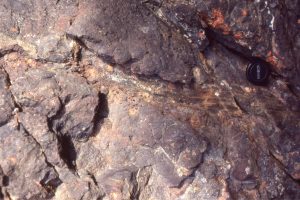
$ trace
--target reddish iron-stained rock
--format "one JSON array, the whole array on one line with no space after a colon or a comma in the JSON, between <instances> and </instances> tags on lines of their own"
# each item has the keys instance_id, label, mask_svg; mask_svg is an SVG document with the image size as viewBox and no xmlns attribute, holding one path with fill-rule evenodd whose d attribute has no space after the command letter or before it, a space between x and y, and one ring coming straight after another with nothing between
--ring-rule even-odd
<instances>
[{"instance_id":1,"label":"reddish iron-stained rock","mask_svg":"<svg viewBox=\"0 0 300 200\"><path fill-rule=\"evenodd\" d=\"M291 200L300 199L299 179L300 142L299 57L299 5L297 0L250 0L246 1L234 0L227 1L219 0L192 1L174 0L79 0L38 1L28 0L1 0L0 8L0 199L21 199L88 200L92 199L115 200L135 199L146 200L151 199L176 200L281 199ZM246 77L247 66L255 61L271 68L271 75L264 85L253 85Z\"/></svg>"}]
</instances>

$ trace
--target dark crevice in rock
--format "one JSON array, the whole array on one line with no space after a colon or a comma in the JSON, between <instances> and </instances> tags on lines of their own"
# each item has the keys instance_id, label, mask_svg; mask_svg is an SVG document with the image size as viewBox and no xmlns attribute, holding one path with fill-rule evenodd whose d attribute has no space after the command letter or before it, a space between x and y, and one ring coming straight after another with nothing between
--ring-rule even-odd
<instances>
[{"instance_id":1,"label":"dark crevice in rock","mask_svg":"<svg viewBox=\"0 0 300 200\"><path fill-rule=\"evenodd\" d=\"M104 54L100 54L96 52L92 49L88 47L84 41L86 41L85 40L93 43L97 43L102 42L86 36L79 37L71 34L66 33L67 38L72 39L74 41L83 48L91 52L99 57L103 62L111 65L115 65L117 64L113 57L109 55Z\"/></svg>"},{"instance_id":2,"label":"dark crevice in rock","mask_svg":"<svg viewBox=\"0 0 300 200\"><path fill-rule=\"evenodd\" d=\"M6 55L7 54L9 54L15 52L23 52L23 49L18 45L11 45L13 46L8 46L10 47L0 49L0 58Z\"/></svg>"},{"instance_id":3,"label":"dark crevice in rock","mask_svg":"<svg viewBox=\"0 0 300 200\"><path fill-rule=\"evenodd\" d=\"M99 186L97 181L95 177L91 172L87 171L88 176L92 179L93 183L98 187Z\"/></svg>"},{"instance_id":4,"label":"dark crevice in rock","mask_svg":"<svg viewBox=\"0 0 300 200\"><path fill-rule=\"evenodd\" d=\"M4 190L4 187L7 187L9 184L9 177L5 175L2 168L1 167L0 165L0 200L4 199L4 192L3 194Z\"/></svg>"},{"instance_id":5,"label":"dark crevice in rock","mask_svg":"<svg viewBox=\"0 0 300 200\"><path fill-rule=\"evenodd\" d=\"M288 177L292 180L297 184L300 186L300 180L295 179L288 171L283 163L273 154L271 150L269 151L269 155L270 155L273 160L274 158L275 164L276 162L279 166L287 176Z\"/></svg>"},{"instance_id":6,"label":"dark crevice in rock","mask_svg":"<svg viewBox=\"0 0 300 200\"><path fill-rule=\"evenodd\" d=\"M18 110L18 112L22 112L23 110L23 109L19 103L17 102L16 98L10 90L11 97L13 101L14 105ZM12 85L9 74L4 67L2 67L4 72L6 75L6 80L8 88L10 88Z\"/></svg>"},{"instance_id":7,"label":"dark crevice in rock","mask_svg":"<svg viewBox=\"0 0 300 200\"><path fill-rule=\"evenodd\" d=\"M53 197L56 189L58 186L62 184L62 180L59 178L59 174L56 170L54 166L48 160L41 145L36 139L36 138L32 136L22 123L18 122L19 123L18 127L23 130L25 134L29 137L33 139L37 146L41 149L44 160L48 167L52 168L57 176L55 179L51 179L49 176L49 174L46 174L44 178L40 181L40 183L46 190L51 197ZM50 179L50 181L45 181L48 180L49 177Z\"/></svg>"},{"instance_id":8,"label":"dark crevice in rock","mask_svg":"<svg viewBox=\"0 0 300 200\"><path fill-rule=\"evenodd\" d=\"M247 114L248 113L241 105L236 97L232 97L234 98L234 101L236 105L243 113Z\"/></svg>"},{"instance_id":9,"label":"dark crevice in rock","mask_svg":"<svg viewBox=\"0 0 300 200\"><path fill-rule=\"evenodd\" d=\"M104 200L105 196L107 195L104 194L98 197L97 198L96 200Z\"/></svg>"},{"instance_id":10,"label":"dark crevice in rock","mask_svg":"<svg viewBox=\"0 0 300 200\"><path fill-rule=\"evenodd\" d=\"M58 135L59 147L59 154L62 159L66 164L69 169L74 172L76 172L76 163L77 153L73 142L70 136L66 135Z\"/></svg>"},{"instance_id":11,"label":"dark crevice in rock","mask_svg":"<svg viewBox=\"0 0 300 200\"><path fill-rule=\"evenodd\" d=\"M130 200L138 200L140 195L140 191L139 186L137 180L137 172L133 172L132 174L131 172L130 182L131 182L133 187L131 192L130 195Z\"/></svg>"},{"instance_id":12,"label":"dark crevice in rock","mask_svg":"<svg viewBox=\"0 0 300 200\"><path fill-rule=\"evenodd\" d=\"M12 84L10 78L9 74L8 73L4 67L2 65L1 67L3 70L5 77L6 87L7 87L13 104L14 108L13 112L11 114L10 118L6 121L5 122L0 124L0 128L2 126L12 119L14 115L15 115L19 112L22 112L23 110L23 109L19 103L17 102L16 98L12 92L10 88ZM18 118L15 119L18 121Z\"/></svg>"},{"instance_id":13,"label":"dark crevice in rock","mask_svg":"<svg viewBox=\"0 0 300 200\"><path fill-rule=\"evenodd\" d=\"M75 42L83 48L93 53L95 53L92 49L88 48L84 41L85 40L86 40L96 43L101 42L96 40L95 40L92 38L90 38L86 36L79 37L75 35L67 33L66 32L66 37L69 39L73 40Z\"/></svg>"},{"instance_id":14,"label":"dark crevice in rock","mask_svg":"<svg viewBox=\"0 0 300 200\"><path fill-rule=\"evenodd\" d=\"M12 200L10 193L6 190L5 192L5 196L9 199L7 200Z\"/></svg>"},{"instance_id":15,"label":"dark crevice in rock","mask_svg":"<svg viewBox=\"0 0 300 200\"><path fill-rule=\"evenodd\" d=\"M50 198L54 196L55 194L55 192L56 188L63 182L59 179L51 179L50 175L50 172L48 172L45 176L40 182L40 183L42 186L47 192L47 197L45 198ZM50 181L47 180L49 180L50 178Z\"/></svg>"},{"instance_id":16,"label":"dark crevice in rock","mask_svg":"<svg viewBox=\"0 0 300 200\"><path fill-rule=\"evenodd\" d=\"M132 188L130 192L130 199L133 200L137 200L141 198L142 191L146 188L148 184L152 174L152 170L151 165L147 165L137 171L132 172L130 177L130 181L132 185ZM150 171L147 170L150 169Z\"/></svg>"},{"instance_id":17,"label":"dark crevice in rock","mask_svg":"<svg viewBox=\"0 0 300 200\"><path fill-rule=\"evenodd\" d=\"M2 177L2 186L7 187L9 184L9 177L5 175Z\"/></svg>"},{"instance_id":18,"label":"dark crevice in rock","mask_svg":"<svg viewBox=\"0 0 300 200\"><path fill-rule=\"evenodd\" d=\"M222 35L218 33L217 33L212 29L208 27L206 30L207 36L208 37L210 41L216 41L231 52L232 52L240 57L247 58L245 59L251 60L252 54L252 52L248 49L238 44L233 41L229 41Z\"/></svg>"},{"instance_id":19,"label":"dark crevice in rock","mask_svg":"<svg viewBox=\"0 0 300 200\"><path fill-rule=\"evenodd\" d=\"M249 61L250 62L258 62L263 64L264 65L268 66L269 69L271 69L272 75L275 73L277 74L276 78L282 78L284 77L273 70L272 71L272 66L267 62L261 58L252 56L252 52L248 49L238 44L233 41L229 41L222 35L209 28L207 28L207 37L208 37L210 41L214 41L221 45L222 46L227 50L233 54L244 59Z\"/></svg>"},{"instance_id":20,"label":"dark crevice in rock","mask_svg":"<svg viewBox=\"0 0 300 200\"><path fill-rule=\"evenodd\" d=\"M82 47L92 52L93 52L93 50L87 47L87 46L84 41L85 40L95 43L98 43L102 41L98 40L97 40L93 38L87 36L83 36L79 37L75 35L68 33L66 33L66 37L73 40L74 41Z\"/></svg>"},{"instance_id":21,"label":"dark crevice in rock","mask_svg":"<svg viewBox=\"0 0 300 200\"><path fill-rule=\"evenodd\" d=\"M95 136L100 130L105 118L107 118L109 114L109 110L107 98L107 95L103 94L104 93L99 93L98 96L98 104L95 110L95 114L93 120L93 125L94 123L93 129L92 136Z\"/></svg>"}]
</instances>

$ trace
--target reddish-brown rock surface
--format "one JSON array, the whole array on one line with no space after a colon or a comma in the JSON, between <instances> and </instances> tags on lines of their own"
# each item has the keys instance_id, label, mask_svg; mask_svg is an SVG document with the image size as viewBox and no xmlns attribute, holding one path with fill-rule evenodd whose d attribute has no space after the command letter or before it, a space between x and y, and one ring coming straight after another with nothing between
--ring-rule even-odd
<instances>
[{"instance_id":1,"label":"reddish-brown rock surface","mask_svg":"<svg viewBox=\"0 0 300 200\"><path fill-rule=\"evenodd\" d=\"M300 81L299 50L300 46L299 17L299 0L228 0L188 0L52 0L1 0L0 5L0 199L10 200L41 199L67 200L94 199L113 200L136 199L171 200L280 199L293 200L300 199ZM256 86L247 81L245 73L248 64L256 59L269 66L272 72L267 85Z\"/></svg>"}]
</instances>

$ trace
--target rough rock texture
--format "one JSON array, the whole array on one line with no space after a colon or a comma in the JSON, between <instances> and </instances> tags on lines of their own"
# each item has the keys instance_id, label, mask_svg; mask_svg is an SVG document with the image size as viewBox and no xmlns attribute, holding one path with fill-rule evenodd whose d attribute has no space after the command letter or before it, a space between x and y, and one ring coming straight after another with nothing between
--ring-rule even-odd
<instances>
[{"instance_id":1,"label":"rough rock texture","mask_svg":"<svg viewBox=\"0 0 300 200\"><path fill-rule=\"evenodd\" d=\"M64 0L1 0L0 5L0 199L10 200L25 199L83 200L98 199L184 200L267 199L300 199L300 80L299 52L300 46L299 0L253 0L249 1L223 0ZM257 59L269 65L273 72L266 86L254 86L246 80L245 71L249 62Z\"/></svg>"}]
</instances>

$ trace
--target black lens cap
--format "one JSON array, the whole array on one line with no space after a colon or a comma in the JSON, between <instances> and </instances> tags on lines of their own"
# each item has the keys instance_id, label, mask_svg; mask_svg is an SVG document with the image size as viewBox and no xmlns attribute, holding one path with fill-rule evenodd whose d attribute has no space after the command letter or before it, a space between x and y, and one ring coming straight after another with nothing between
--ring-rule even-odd
<instances>
[{"instance_id":1,"label":"black lens cap","mask_svg":"<svg viewBox=\"0 0 300 200\"><path fill-rule=\"evenodd\" d=\"M270 68L268 64L263 62L264 61L254 61L247 66L246 72L246 76L248 80L252 83L256 85L263 85L267 84L270 73Z\"/></svg>"}]
</instances>

